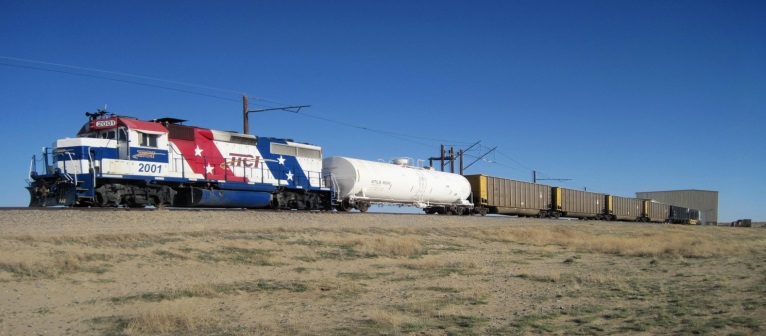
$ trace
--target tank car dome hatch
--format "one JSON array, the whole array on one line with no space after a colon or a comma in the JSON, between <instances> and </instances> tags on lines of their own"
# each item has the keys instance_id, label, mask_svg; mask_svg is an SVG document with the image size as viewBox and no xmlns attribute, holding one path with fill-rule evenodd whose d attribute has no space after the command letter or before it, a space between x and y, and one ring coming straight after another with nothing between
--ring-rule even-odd
<instances>
[{"instance_id":1,"label":"tank car dome hatch","mask_svg":"<svg viewBox=\"0 0 766 336\"><path fill-rule=\"evenodd\" d=\"M396 158L392 159L393 164L401 166L409 166L409 161L412 159L405 157L398 157L400 158Z\"/></svg>"}]
</instances>

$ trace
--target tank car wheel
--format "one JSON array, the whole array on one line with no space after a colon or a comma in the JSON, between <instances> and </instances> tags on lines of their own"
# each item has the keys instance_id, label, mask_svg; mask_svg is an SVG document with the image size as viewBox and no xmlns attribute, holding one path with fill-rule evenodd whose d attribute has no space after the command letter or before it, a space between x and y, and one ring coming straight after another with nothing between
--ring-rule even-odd
<instances>
[{"instance_id":1,"label":"tank car wheel","mask_svg":"<svg viewBox=\"0 0 766 336\"><path fill-rule=\"evenodd\" d=\"M344 199L341 203L341 204L337 206L337 209L340 211L348 212L352 211L354 207L351 205L349 200L348 199Z\"/></svg>"},{"instance_id":2,"label":"tank car wheel","mask_svg":"<svg viewBox=\"0 0 766 336\"><path fill-rule=\"evenodd\" d=\"M357 202L356 207L360 212L367 212L370 206L371 205L367 202Z\"/></svg>"}]
</instances>

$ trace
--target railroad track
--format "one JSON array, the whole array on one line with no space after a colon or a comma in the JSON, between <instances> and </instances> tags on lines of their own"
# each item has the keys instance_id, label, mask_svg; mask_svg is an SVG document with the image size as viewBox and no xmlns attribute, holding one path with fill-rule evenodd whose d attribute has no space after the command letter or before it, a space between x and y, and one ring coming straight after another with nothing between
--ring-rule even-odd
<instances>
[{"instance_id":1,"label":"railroad track","mask_svg":"<svg viewBox=\"0 0 766 336\"><path fill-rule=\"evenodd\" d=\"M423 213L404 213L382 212L376 212L372 211L363 213L364 212L325 211L327 210L286 210L264 209L228 208L194 208L172 207L157 208L149 207L144 208L130 207L0 207L0 211L93 211L95 212L110 211L198 211L233 212L243 212L241 211L254 212L281 213L297 212L302 213L334 213L346 215L363 215L367 214L384 215L426 215Z\"/></svg>"}]
</instances>

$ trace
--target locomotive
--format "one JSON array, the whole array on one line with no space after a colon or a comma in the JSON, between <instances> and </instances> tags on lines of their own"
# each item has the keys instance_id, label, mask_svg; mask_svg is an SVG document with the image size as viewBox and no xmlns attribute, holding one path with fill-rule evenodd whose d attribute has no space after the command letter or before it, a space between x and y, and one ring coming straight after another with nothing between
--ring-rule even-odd
<instances>
[{"instance_id":1,"label":"locomotive","mask_svg":"<svg viewBox=\"0 0 766 336\"><path fill-rule=\"evenodd\" d=\"M74 138L57 139L50 148L43 148L42 158L33 157L28 188L30 195L30 206L91 206L98 207L115 206L140 207L149 206L273 208L317 210L331 208L332 191L321 176L322 164L322 149L318 146L294 142L290 139L271 138L183 125L186 120L167 118L144 121L125 116L119 116L100 110L95 113L86 113L88 120Z\"/></svg>"}]
</instances>

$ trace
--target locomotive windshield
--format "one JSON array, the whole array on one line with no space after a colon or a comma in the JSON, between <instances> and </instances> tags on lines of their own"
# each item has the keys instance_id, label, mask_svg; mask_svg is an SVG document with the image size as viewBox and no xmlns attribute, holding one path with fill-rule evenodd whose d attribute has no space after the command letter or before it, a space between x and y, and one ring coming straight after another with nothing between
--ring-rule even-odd
<instances>
[{"instance_id":1,"label":"locomotive windshield","mask_svg":"<svg viewBox=\"0 0 766 336\"><path fill-rule=\"evenodd\" d=\"M123 127L117 128L119 129L98 130L91 132L79 134L78 137L95 138L107 139L111 140L126 141L127 139L127 130Z\"/></svg>"}]
</instances>

